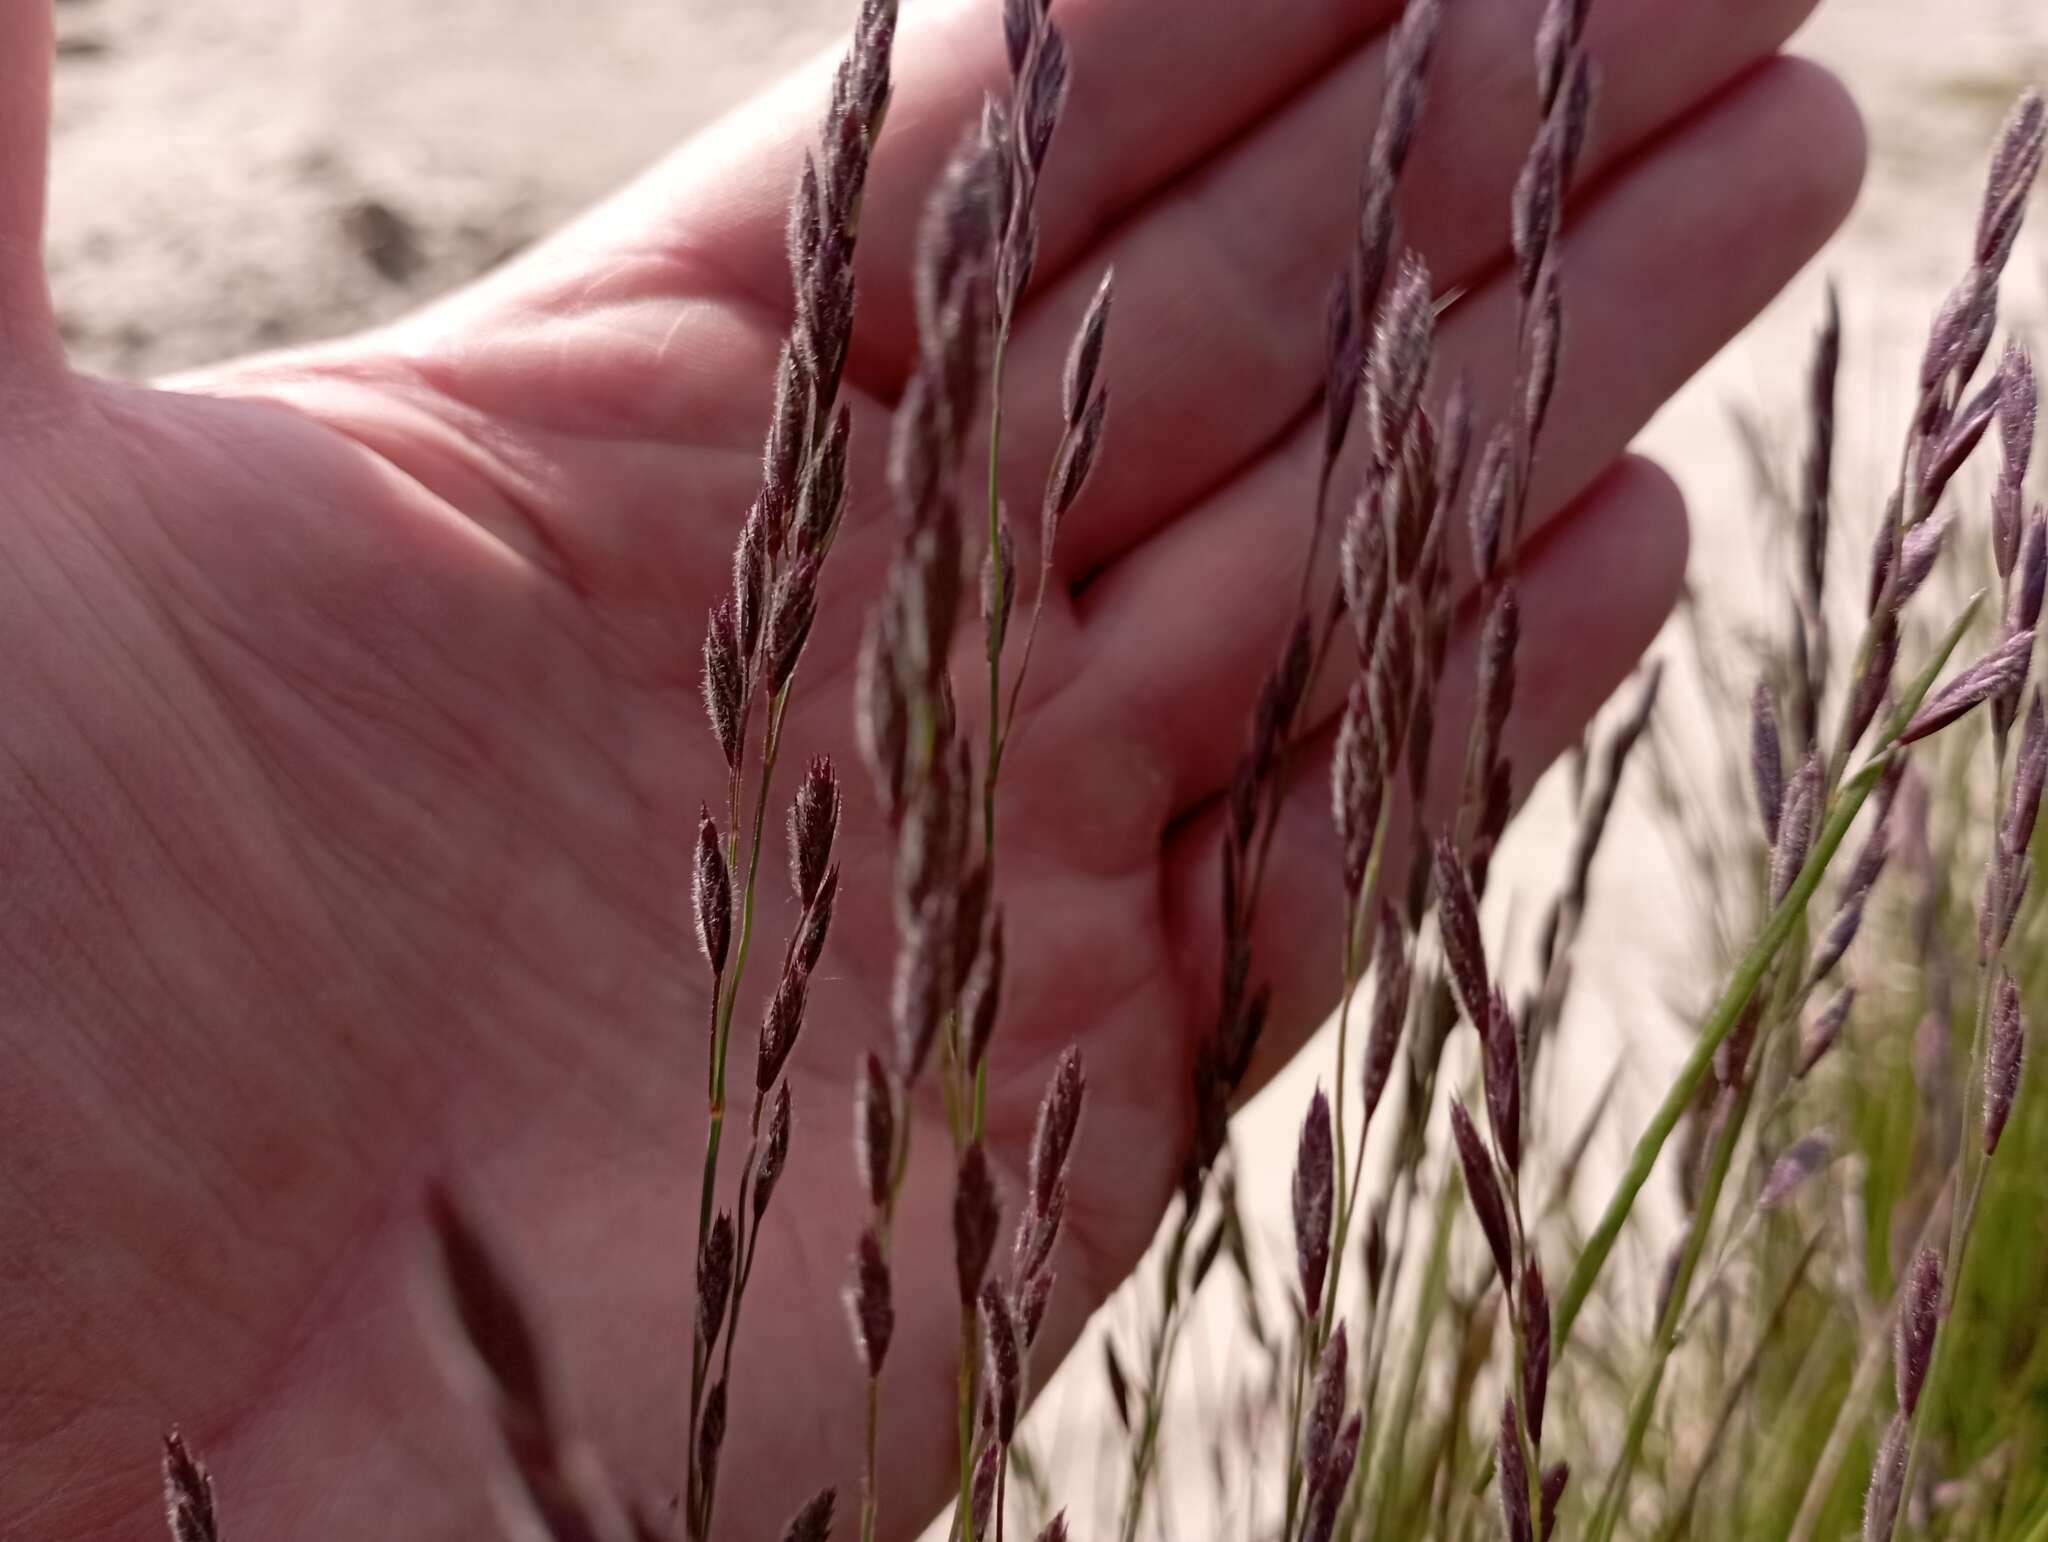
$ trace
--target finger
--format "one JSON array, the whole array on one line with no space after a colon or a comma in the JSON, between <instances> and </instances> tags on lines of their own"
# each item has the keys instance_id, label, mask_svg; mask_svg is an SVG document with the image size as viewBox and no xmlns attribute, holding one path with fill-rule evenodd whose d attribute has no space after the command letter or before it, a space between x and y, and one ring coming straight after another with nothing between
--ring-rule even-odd
<instances>
[{"instance_id":1,"label":"finger","mask_svg":"<svg viewBox=\"0 0 2048 1542\"><path fill-rule=\"evenodd\" d=\"M1118 292L1106 377L1112 384L1117 453L1105 461L1083 517L1070 521L1058 559L1074 579L1115 558L1270 443L1320 390L1327 292L1355 235L1357 166L1383 90L1385 38L1362 48L1246 138L1138 211L1029 311L1013 347L1006 445L1012 504L1028 507L1031 478L1043 478L1061 431L1058 377L1070 337L1102 267L1114 265ZM1429 109L1406 184L1401 238L1424 255L1440 293L1472 281L1507 258L1510 192L1537 122L1529 6L1517 0L1477 0L1452 9L1431 79ZM1602 80L1580 184L1583 188L1776 49L1811 8L1812 0L1640 0L1637 4L1594 7L1589 43Z\"/></svg>"},{"instance_id":2,"label":"finger","mask_svg":"<svg viewBox=\"0 0 2048 1542\"><path fill-rule=\"evenodd\" d=\"M1068 40L1073 85L1047 174L1061 190L1044 208L1039 271L1055 275L1122 211L1241 132L1395 14L1395 0L1058 0L1052 16ZM784 315L790 304L784 244L788 198L827 101L837 49L684 148L588 221L573 239L602 252L664 254L672 279L715 275ZM905 6L894 57L896 89L867 190L860 255L860 316L850 372L855 381L900 380L915 348L909 280L920 211L937 175L991 92L1007 86L999 0L939 0Z\"/></svg>"},{"instance_id":3,"label":"finger","mask_svg":"<svg viewBox=\"0 0 2048 1542\"><path fill-rule=\"evenodd\" d=\"M1628 674L1675 602L1683 579L1687 538L1683 501L1671 479L1646 461L1626 460L1538 542L1524 572L1517 698L1505 735L1519 795L1578 737L1584 725ZM1325 730L1292 767L1252 935L1255 970L1273 988L1273 1004L1254 1079L1260 1081L1294 1052L1328 1011L1339 981L1341 919L1330 810L1328 755L1331 735ZM1167 925L1190 990L1214 992L1216 960L1224 956L1217 903L1222 847L1222 808L1214 804L1183 826L1169 849ZM1458 629L1446 672L1430 783L1434 800L1424 816L1431 825L1450 817L1471 712L1475 630L1469 621ZM1408 822L1403 811L1390 835L1388 873L1404 872Z\"/></svg>"},{"instance_id":4,"label":"finger","mask_svg":"<svg viewBox=\"0 0 2048 1542\"><path fill-rule=\"evenodd\" d=\"M1780 59L1760 69L1694 121L1614 177L1566 237L1564 346L1559 384L1539 456L1531 518L1535 526L1578 495L1619 454L1652 413L1802 266L1850 206L1860 166L1860 125L1839 84L1810 64ZM1228 780L1239 747L1235 736L1215 732L1216 702L1250 701L1288 626L1296 595L1320 425L1310 425L1244 476L1111 567L1079 598L1091 666L1072 675L1102 720L1149 738L1152 755L1175 781L1180 807L1207 798ZM1440 333L1438 379L1472 379L1483 425L1504 404L1514 373L1515 286L1505 272L1449 314ZM1328 671L1309 723L1334 712L1342 684ZM1467 540L1457 528L1448 534L1462 582Z\"/></svg>"},{"instance_id":5,"label":"finger","mask_svg":"<svg viewBox=\"0 0 2048 1542\"><path fill-rule=\"evenodd\" d=\"M15 366L26 362L47 367L61 360L61 350L49 296L42 254L48 159L51 66L54 46L51 0L6 0L0 7L0 356Z\"/></svg>"}]
</instances>

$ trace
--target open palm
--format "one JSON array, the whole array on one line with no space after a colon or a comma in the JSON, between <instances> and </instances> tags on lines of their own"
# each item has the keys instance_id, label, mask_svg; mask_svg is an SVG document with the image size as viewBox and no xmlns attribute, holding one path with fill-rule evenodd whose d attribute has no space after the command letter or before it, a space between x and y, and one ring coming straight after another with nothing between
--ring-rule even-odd
<instances>
[{"instance_id":1,"label":"open palm","mask_svg":"<svg viewBox=\"0 0 2048 1542\"><path fill-rule=\"evenodd\" d=\"M11 0L0 17L0 454L0 1238L0 1530L49 1540L150 1534L154 1437L174 1421L211 1455L238 1536L436 1539L480 1534L482 1436L446 1393L416 1324L422 1182L452 1172L494 1223L545 1316L586 1428L636 1492L665 1497L680 1481L707 986L687 922L694 822L724 777L697 695L697 650L749 497L785 313L781 201L823 90L816 71L756 104L515 267L391 330L146 391L74 377L62 363L38 262L49 0ZM1101 269L1117 267L1111 446L1067 541L1001 804L1012 976L991 1091L990 1146L1015 1175L1053 1055L1080 1041L1092 1082L1047 1353L1057 1353L1138 1256L1166 1205L1188 1129L1189 1062L1212 1001L1217 810L1249 700L1290 608L1311 464L1323 292L1342 254L1392 0L1059 0L1077 85L1048 177L1040 280L1013 347L1006 477L1027 506L1057 438L1059 357ZM1621 452L1648 415L1794 272L1845 211L1861 167L1855 114L1825 75L1771 56L1810 0L1637 0L1597 10L1591 40L1606 82L1569 261L1570 331L1528 559L1515 765L1532 774L1573 737L1659 625L1683 570L1684 516L1669 481ZM849 1131L858 1052L887 1033L888 862L872 807L850 798L841 905L792 1077L798 1132L747 1308L719 1513L733 1536L764 1536L815 1488L857 1472L860 1383L837 1300L861 1205ZM851 755L850 662L888 548L879 465L885 418L913 358L908 236L925 187L1003 64L993 0L906 15L895 104L870 191L854 356L855 495L791 713L790 752ZM1444 322L1444 353L1497 403L1512 350L1504 208L1534 113L1527 64L1534 0L1464 0L1455 10L1412 180L1407 234L1461 298ZM943 1130L910 1180L888 1397L892 1535L920 1523L947 1486L953 1335ZM1259 940L1283 1056L1329 1004L1337 918L1322 769L1300 764Z\"/></svg>"}]
</instances>

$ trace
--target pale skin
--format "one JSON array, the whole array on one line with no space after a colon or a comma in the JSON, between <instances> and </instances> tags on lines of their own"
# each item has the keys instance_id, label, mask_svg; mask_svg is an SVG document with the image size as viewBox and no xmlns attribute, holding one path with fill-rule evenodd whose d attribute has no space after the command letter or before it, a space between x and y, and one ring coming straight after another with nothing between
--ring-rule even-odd
<instances>
[{"instance_id":1,"label":"pale skin","mask_svg":"<svg viewBox=\"0 0 2048 1542\"><path fill-rule=\"evenodd\" d=\"M513 269L392 329L144 390L71 374L58 343L39 257L49 53L48 0L0 4L0 1444L0 1530L52 1542L155 1535L155 1440L176 1422L213 1463L234 1536L434 1542L486 1534L485 1435L423 1347L421 1185L456 1178L527 1284L585 1428L626 1486L659 1502L680 1485L708 981L688 934L689 862L699 802L723 786L696 689L701 632L754 484L784 306L782 203L823 101L819 69L752 104ZM1042 1375L1151 1237L1169 1202L1188 1125L1188 1067L1213 999L1218 799L1292 596L1307 507L1323 295L1342 254L1391 0L1057 0L1076 63L1076 90L1048 175L1040 285L1012 347L1005 488L1028 509L1057 435L1057 370L1073 321L1105 264L1117 267L1107 459L1071 525L1000 807L1012 974L990 1096L991 1148L1012 1185L1053 1055L1078 1041L1091 1083ZM1558 753L1634 663L1678 592L1687 537L1676 488L1623 450L1650 413L1808 259L1852 202L1864 153L1855 110L1827 75L1774 55L1810 0L1614 0L1591 23L1604 86L1567 268L1568 344L1526 551L1521 703L1508 737L1525 778ZM792 712L791 753L833 753L850 787L841 914L791 1073L797 1136L745 1314L719 1513L726 1535L766 1537L818 1486L855 1498L861 1390L838 1297L861 1209L849 1130L857 1053L887 1038L887 867L851 734L848 663L888 546L879 452L913 341L905 280L918 201L1001 62L993 0L908 12L864 236L862 317L850 368L857 488ZM1504 207L1530 127L1533 0L1458 0L1417 155L1406 231L1461 300L1443 320L1444 362L1497 404L1511 352ZM902 1538L936 1509L952 1476L949 1143L935 1107L916 1132L886 1404L884 1532ZM1333 1000L1337 917L1321 743L1337 704L1327 690L1293 776L1258 946L1278 1002L1260 1077L1296 1048ZM778 847L765 865L769 954L790 922Z\"/></svg>"}]
</instances>

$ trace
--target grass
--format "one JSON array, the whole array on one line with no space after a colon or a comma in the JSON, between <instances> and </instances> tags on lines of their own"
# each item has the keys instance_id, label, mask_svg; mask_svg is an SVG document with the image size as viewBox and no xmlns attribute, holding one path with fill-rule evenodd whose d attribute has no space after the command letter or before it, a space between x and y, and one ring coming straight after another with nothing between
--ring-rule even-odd
<instances>
[{"instance_id":1,"label":"grass","mask_svg":"<svg viewBox=\"0 0 2048 1542\"><path fill-rule=\"evenodd\" d=\"M2048 1535L2048 1339L2037 1328L2048 1266L2039 1238L2048 1111L2023 1083L2024 1023L2048 1008L2048 918L2023 902L2048 747L2040 692L2025 693L2048 566L2048 514L2027 500L2035 388L2022 351L1991 355L1998 292L2042 153L2042 102L2026 97L2001 134L1963 280L1932 327L1889 505L1866 529L1836 519L1831 443L1840 328L1831 311L1812 367L1805 460L1777 514L1793 549L1790 620L1739 679L1701 619L1700 679L1731 747L1709 774L1754 809L1704 809L1657 754L1666 816L1697 867L1702 949L1720 972L1689 1049L1588 1225L1572 1203L1609 1100L1576 1129L1555 1118L1556 1047L1601 836L1659 698L1654 671L1614 733L1584 755L1580 832L1528 959L1486 933L1493 856L1514 814L1504 729L1517 708L1518 550L1570 305L1568 195L1594 106L1582 0L1548 0L1536 36L1537 113L1511 211L1518 300L1513 407L1480 425L1461 386L1434 378L1435 286L1392 213L1446 14L1438 0L1411 0L1393 39L1345 266L1332 278L1321 467L1302 509L1306 548L1294 621L1249 713L1227 818L1221 987L1196 1069L1182 1180L1133 1330L1110 1334L1103 1361L1125 1441L1114 1525L1125 1542L1163 1530L1164 1463L1197 1300L1231 1280L1244 1299L1247 1418L1217 1447L1222 1480L1255 1497L1224 1511L1256 1538L1778 1538L1936 1536L1997 1542ZM1064 35L1038 0L1006 0L1007 79L934 188L917 250L918 358L893 426L894 555L857 669L861 754L895 836L893 1045L858 1068L849 1355L867 1381L859 1495L809 1499L785 1535L818 1542L840 1514L872 1542L891 1463L883 1377L898 1321L893 1240L919 1094L938 1093L951 1143L958 1356L948 1461L958 1474L949 1534L998 1541L1026 1507L1059 1540L1058 1485L1023 1437L1030 1357L1053 1285L1086 1068L1070 1050L1046 1087L1008 1253L985 1141L987 1051L1000 1030L1004 946L998 788L1060 526L1104 451L1109 279L1075 332L1040 514L1036 590L1020 613L1017 543L997 494L1006 347L1037 248L1038 204L1069 77ZM781 946L750 1097L730 1097L736 1002L761 947L755 926L788 703L847 496L848 415L836 399L849 339L860 192L888 107L894 0L867 0L791 209L794 326L780 362L762 483L705 640L705 705L730 774L700 822L694 909L711 991L683 1532L714 1537L733 1348L792 1131L787 1065L838 898L839 773L823 760L803 769L786 822L799 919ZM1314 687L1333 671L1349 688L1332 759L1332 862L1346 916L1335 1060L1301 1127L1288 1251L1262 1258L1237 1213L1228 1120L1265 1020L1255 929L1287 772ZM502 1439L507 1511L561 1542L627 1542L667 1531L608 1484L565 1424L512 1274L454 1197L431 1207L466 1378ZM1462 542L1477 589L1476 705L1451 798L1426 783L1455 614L1451 558ZM174 1438L166 1473L178 1542L216 1536L211 1484ZM1661 1264L1640 1200L1659 1173L1679 1178L1680 1237ZM1981 447L1993 461L1990 531L1953 516ZM952 704L962 669L986 676L987 721L964 726ZM1390 842L1397 808L1429 810L1409 851ZM986 423L987 472L967 453Z\"/></svg>"}]
</instances>

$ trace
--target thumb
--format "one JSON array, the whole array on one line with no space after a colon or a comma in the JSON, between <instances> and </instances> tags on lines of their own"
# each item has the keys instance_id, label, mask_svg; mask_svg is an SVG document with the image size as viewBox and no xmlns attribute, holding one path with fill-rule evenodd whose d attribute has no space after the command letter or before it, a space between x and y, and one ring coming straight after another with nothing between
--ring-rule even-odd
<instances>
[{"instance_id":1,"label":"thumb","mask_svg":"<svg viewBox=\"0 0 2048 1542\"><path fill-rule=\"evenodd\" d=\"M43 262L53 42L52 0L0 0L0 371L57 364L62 356Z\"/></svg>"}]
</instances>

